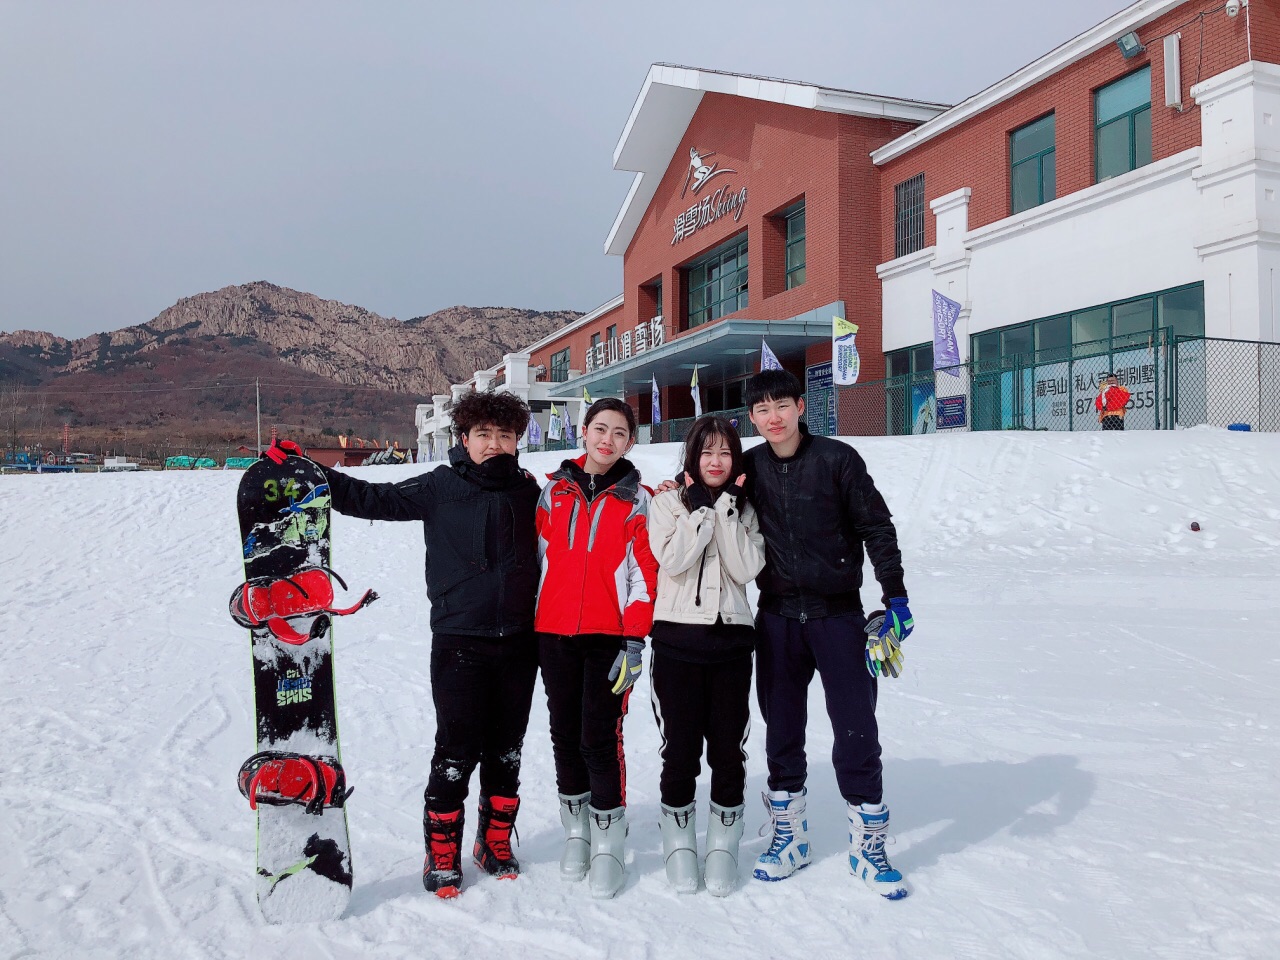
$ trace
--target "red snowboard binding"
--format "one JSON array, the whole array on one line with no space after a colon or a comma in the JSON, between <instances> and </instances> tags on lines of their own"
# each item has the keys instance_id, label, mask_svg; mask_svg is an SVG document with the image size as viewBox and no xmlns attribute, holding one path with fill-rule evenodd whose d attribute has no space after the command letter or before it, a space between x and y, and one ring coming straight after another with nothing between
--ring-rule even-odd
<instances>
[{"instance_id":1,"label":"red snowboard binding","mask_svg":"<svg viewBox=\"0 0 1280 960\"><path fill-rule=\"evenodd\" d=\"M346 788L343 768L336 758L319 756L315 757L280 751L265 751L254 755L244 762L238 774L239 791L249 800L251 809L256 810L258 803L274 805L303 804L308 814L320 815L326 807L341 809L355 788Z\"/></svg>"},{"instance_id":2,"label":"red snowboard binding","mask_svg":"<svg viewBox=\"0 0 1280 960\"><path fill-rule=\"evenodd\" d=\"M252 580L235 589L230 599L229 608L232 618L243 627L249 628L265 626L273 636L285 643L299 645L325 632L329 621L322 614L343 616L351 614L378 599L377 593L369 589L354 606L343 609L333 609L334 593L329 577L334 577L345 591L348 586L337 573L325 567L309 567L301 570L291 577L275 580L264 578ZM289 621L303 618L314 618L309 631L305 635L294 628Z\"/></svg>"}]
</instances>

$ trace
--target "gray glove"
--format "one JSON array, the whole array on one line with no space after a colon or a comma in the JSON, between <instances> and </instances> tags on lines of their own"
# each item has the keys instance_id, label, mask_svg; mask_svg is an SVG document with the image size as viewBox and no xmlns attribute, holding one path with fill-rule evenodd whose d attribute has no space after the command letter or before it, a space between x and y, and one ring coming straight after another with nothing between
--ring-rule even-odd
<instances>
[{"instance_id":1,"label":"gray glove","mask_svg":"<svg viewBox=\"0 0 1280 960\"><path fill-rule=\"evenodd\" d=\"M615 682L611 689L614 694L621 694L631 688L642 673L644 643L642 639L626 638L626 648L620 651L611 668L608 679Z\"/></svg>"}]
</instances>

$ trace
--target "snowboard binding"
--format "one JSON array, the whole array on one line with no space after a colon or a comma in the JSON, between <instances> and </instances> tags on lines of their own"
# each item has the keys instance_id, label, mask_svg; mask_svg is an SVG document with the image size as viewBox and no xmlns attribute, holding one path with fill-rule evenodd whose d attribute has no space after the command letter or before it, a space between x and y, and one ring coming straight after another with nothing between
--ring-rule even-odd
<instances>
[{"instance_id":1,"label":"snowboard binding","mask_svg":"<svg viewBox=\"0 0 1280 960\"><path fill-rule=\"evenodd\" d=\"M300 645L315 637L323 635L329 624L327 615L344 616L354 613L378 599L377 592L368 589L357 603L345 609L335 609L331 575L346 591L347 585L339 575L327 567L307 567L290 577L280 579L264 578L252 579L234 590L229 602L229 612L236 623L247 628L264 627L277 639L290 645ZM304 634L293 627L292 621L311 617L310 629Z\"/></svg>"},{"instance_id":2,"label":"snowboard binding","mask_svg":"<svg viewBox=\"0 0 1280 960\"><path fill-rule=\"evenodd\" d=\"M325 808L342 808L355 788L346 788L344 771L339 761L334 757L308 756L284 751L265 751L253 755L243 763L238 775L239 791L249 800L250 808L256 811L259 803L277 806L296 804L303 805L308 814L321 815Z\"/></svg>"}]
</instances>

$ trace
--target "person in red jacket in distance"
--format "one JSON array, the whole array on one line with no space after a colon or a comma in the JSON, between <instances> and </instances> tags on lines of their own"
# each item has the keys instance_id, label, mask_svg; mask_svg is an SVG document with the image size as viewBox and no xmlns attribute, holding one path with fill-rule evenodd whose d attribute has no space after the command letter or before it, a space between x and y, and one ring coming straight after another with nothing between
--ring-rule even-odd
<instances>
[{"instance_id":1,"label":"person in red jacket in distance","mask_svg":"<svg viewBox=\"0 0 1280 960\"><path fill-rule=\"evenodd\" d=\"M634 411L622 400L606 397L592 404L584 419L585 454L562 463L542 492L536 515L542 575L535 620L566 843L561 862L562 880L579 880L588 874L592 897L612 898L622 885L625 833L625 764L622 729L631 687L640 674L644 641L651 628L658 566L649 546L647 526L651 492L641 484L639 472L624 456L636 442L637 426Z\"/></svg>"},{"instance_id":2,"label":"person in red jacket in distance","mask_svg":"<svg viewBox=\"0 0 1280 960\"><path fill-rule=\"evenodd\" d=\"M1095 400L1095 407L1098 412L1098 418L1103 430L1125 430L1125 414L1131 395L1127 389L1119 384L1119 379L1115 373L1108 373L1100 383L1098 395Z\"/></svg>"}]
</instances>

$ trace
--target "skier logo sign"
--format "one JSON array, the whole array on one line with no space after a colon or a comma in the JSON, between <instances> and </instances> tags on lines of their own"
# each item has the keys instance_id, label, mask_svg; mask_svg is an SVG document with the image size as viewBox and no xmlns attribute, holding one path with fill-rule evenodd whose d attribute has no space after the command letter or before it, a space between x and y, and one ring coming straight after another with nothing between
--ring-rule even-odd
<instances>
[{"instance_id":1,"label":"skier logo sign","mask_svg":"<svg viewBox=\"0 0 1280 960\"><path fill-rule=\"evenodd\" d=\"M849 386L857 383L860 372L860 359L855 342L855 338L859 328L857 324L838 317L833 317L833 385L838 386Z\"/></svg>"}]
</instances>

